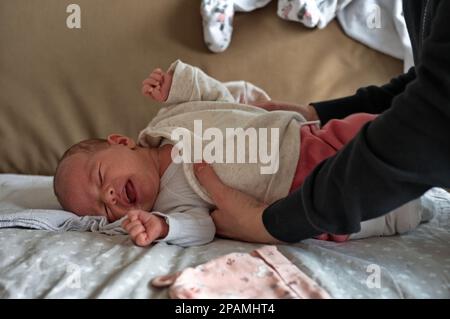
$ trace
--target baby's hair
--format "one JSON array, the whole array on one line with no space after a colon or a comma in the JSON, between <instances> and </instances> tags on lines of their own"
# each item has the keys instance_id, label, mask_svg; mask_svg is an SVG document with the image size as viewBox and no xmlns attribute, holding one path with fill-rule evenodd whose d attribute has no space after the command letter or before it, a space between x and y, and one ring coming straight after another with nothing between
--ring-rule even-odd
<instances>
[{"instance_id":1,"label":"baby's hair","mask_svg":"<svg viewBox=\"0 0 450 319\"><path fill-rule=\"evenodd\" d=\"M57 190L56 183L57 176L62 162L69 157L76 154L81 153L91 153L102 150L108 147L109 145L106 139L96 138L90 138L92 139L87 139L79 142L73 145L65 151L59 160L55 172L53 183L53 189L56 196L59 202L61 203L60 197Z\"/></svg>"}]
</instances>

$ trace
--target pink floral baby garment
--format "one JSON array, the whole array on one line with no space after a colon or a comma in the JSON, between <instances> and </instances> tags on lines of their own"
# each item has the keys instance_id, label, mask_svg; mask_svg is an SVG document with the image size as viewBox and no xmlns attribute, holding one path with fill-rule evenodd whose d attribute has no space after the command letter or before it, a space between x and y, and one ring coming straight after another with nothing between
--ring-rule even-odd
<instances>
[{"instance_id":1,"label":"pink floral baby garment","mask_svg":"<svg viewBox=\"0 0 450 319\"><path fill-rule=\"evenodd\" d=\"M217 258L194 268L190 267L171 275L157 277L152 280L152 285L156 287L169 287L169 297L177 299L206 299L210 298L225 299L305 299L330 298L329 294L306 275L277 250L276 246L264 246L249 253L231 253Z\"/></svg>"}]
</instances>

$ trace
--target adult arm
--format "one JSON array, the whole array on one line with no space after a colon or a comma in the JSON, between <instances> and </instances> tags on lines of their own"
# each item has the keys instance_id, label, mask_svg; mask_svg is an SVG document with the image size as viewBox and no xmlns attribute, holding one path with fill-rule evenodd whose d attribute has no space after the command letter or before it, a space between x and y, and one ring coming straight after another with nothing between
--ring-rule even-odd
<instances>
[{"instance_id":1,"label":"adult arm","mask_svg":"<svg viewBox=\"0 0 450 319\"><path fill-rule=\"evenodd\" d=\"M332 119L341 119L355 113L364 113L379 114L390 108L394 98L405 90L406 86L416 78L415 68L411 67L408 72L392 79L387 84L380 86L374 86L374 85L358 89L354 95L350 96L326 101L309 103L315 108L322 125Z\"/></svg>"},{"instance_id":2,"label":"adult arm","mask_svg":"<svg viewBox=\"0 0 450 319\"><path fill-rule=\"evenodd\" d=\"M251 104L270 111L284 110L297 112L303 115L307 121L311 121L320 120L322 125L332 119L341 119L355 113L365 113L378 114L383 112L390 107L395 96L403 92L408 84L415 79L415 70L413 66L408 72L392 79L390 82L382 86L370 86L358 89L354 95L336 99L319 102L314 102L304 105L281 101L276 101L272 100L263 102L251 103Z\"/></svg>"},{"instance_id":3,"label":"adult arm","mask_svg":"<svg viewBox=\"0 0 450 319\"><path fill-rule=\"evenodd\" d=\"M323 232L338 234L356 233L360 228L360 222L383 215L420 195L433 186L450 187L450 32L450 1L441 1L428 38L424 41L420 63L416 66L416 78L408 84L403 92L397 95L392 101L392 106L375 120L365 125L357 136L346 146L334 156L322 162L308 177L302 187L285 198L276 202L265 209L262 215L264 226L273 237L288 242L296 242Z\"/></svg>"}]
</instances>

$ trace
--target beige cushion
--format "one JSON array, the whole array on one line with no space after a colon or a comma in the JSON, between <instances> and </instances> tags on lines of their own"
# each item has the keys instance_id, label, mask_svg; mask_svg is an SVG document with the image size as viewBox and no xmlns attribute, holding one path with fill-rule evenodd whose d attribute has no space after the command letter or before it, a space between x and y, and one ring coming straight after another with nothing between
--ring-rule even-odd
<instances>
[{"instance_id":1,"label":"beige cushion","mask_svg":"<svg viewBox=\"0 0 450 319\"><path fill-rule=\"evenodd\" d=\"M203 44L199 1L187 0L129 0L76 0L81 8L82 29L67 29L66 24L66 7L74 1L54 0L0 1L0 173L53 174L58 158L67 147L80 140L90 137L102 137L114 131L135 137L157 111L158 106L140 95L141 82L153 68L160 66L165 68L177 58L200 67L213 76L223 81L244 79L261 86L275 99L303 102L347 95L362 85L383 83L392 76L401 72L401 62L374 51L346 37L335 21L323 30L309 30L297 23L284 21L276 16L276 0L266 8L247 14L238 14L235 20L235 30L230 48L222 54L211 54Z\"/></svg>"}]
</instances>

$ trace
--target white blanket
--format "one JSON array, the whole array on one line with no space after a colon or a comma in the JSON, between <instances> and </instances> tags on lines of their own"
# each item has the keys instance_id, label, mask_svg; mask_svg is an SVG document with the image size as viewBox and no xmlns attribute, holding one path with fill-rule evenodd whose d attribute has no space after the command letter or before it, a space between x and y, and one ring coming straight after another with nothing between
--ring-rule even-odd
<instances>
[{"instance_id":1,"label":"white blanket","mask_svg":"<svg viewBox=\"0 0 450 319\"><path fill-rule=\"evenodd\" d=\"M324 28L336 17L347 35L352 38L363 43L371 48L399 59L404 60L404 72L414 65L411 44L406 25L403 13L402 0L318 0L314 1L306 0L279 0L278 9L278 14L281 18L289 20L297 21L310 28L317 27L321 29Z\"/></svg>"},{"instance_id":2,"label":"white blanket","mask_svg":"<svg viewBox=\"0 0 450 319\"><path fill-rule=\"evenodd\" d=\"M356 0L347 5L344 10L337 11L337 17L345 33L351 37L374 49L402 60L404 61L404 72L414 65L411 44L403 14L402 4L402 0Z\"/></svg>"}]
</instances>

